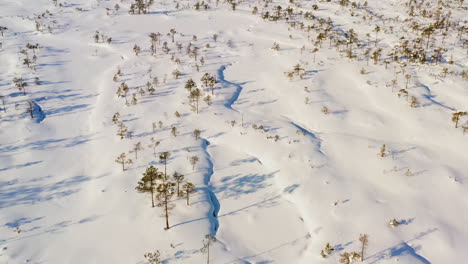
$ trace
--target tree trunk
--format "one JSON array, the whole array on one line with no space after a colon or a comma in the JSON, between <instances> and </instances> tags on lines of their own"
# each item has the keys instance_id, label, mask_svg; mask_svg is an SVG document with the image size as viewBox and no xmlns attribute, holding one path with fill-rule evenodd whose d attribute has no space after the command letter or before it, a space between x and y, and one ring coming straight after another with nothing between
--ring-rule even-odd
<instances>
[{"instance_id":1,"label":"tree trunk","mask_svg":"<svg viewBox=\"0 0 468 264\"><path fill-rule=\"evenodd\" d=\"M187 198L186 203L187 201L187 206L191 205L189 203L189 192L187 189Z\"/></svg>"},{"instance_id":2,"label":"tree trunk","mask_svg":"<svg viewBox=\"0 0 468 264\"><path fill-rule=\"evenodd\" d=\"M364 251L365 245L364 247L364 243L363 241L361 252L361 262L363 262L364 258Z\"/></svg>"},{"instance_id":3,"label":"tree trunk","mask_svg":"<svg viewBox=\"0 0 468 264\"><path fill-rule=\"evenodd\" d=\"M152 207L154 208L155 207L154 202L154 191L152 186L151 189L152 187L151 192L151 197Z\"/></svg>"},{"instance_id":4,"label":"tree trunk","mask_svg":"<svg viewBox=\"0 0 468 264\"><path fill-rule=\"evenodd\" d=\"M168 158L164 159L164 183L167 179L167 173L166 169L167 159Z\"/></svg>"},{"instance_id":5,"label":"tree trunk","mask_svg":"<svg viewBox=\"0 0 468 264\"><path fill-rule=\"evenodd\" d=\"M169 190L166 190L164 195L165 197L165 211L166 225L166 229L167 229L171 228L169 226L168 211L168 195L167 191Z\"/></svg>"},{"instance_id":6,"label":"tree trunk","mask_svg":"<svg viewBox=\"0 0 468 264\"><path fill-rule=\"evenodd\" d=\"M208 241L207 248L207 264L211 263L210 262L209 259L210 261L210 253L209 249L210 245L210 241Z\"/></svg>"},{"instance_id":7,"label":"tree trunk","mask_svg":"<svg viewBox=\"0 0 468 264\"><path fill-rule=\"evenodd\" d=\"M125 170L125 169L124 165L125 161L122 161L122 168L124 172Z\"/></svg>"}]
</instances>

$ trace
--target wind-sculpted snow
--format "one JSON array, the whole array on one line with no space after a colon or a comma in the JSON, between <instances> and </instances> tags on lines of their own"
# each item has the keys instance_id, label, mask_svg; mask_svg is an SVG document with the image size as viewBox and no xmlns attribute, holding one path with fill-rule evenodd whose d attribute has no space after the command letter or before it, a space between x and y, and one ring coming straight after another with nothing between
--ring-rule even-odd
<instances>
[{"instance_id":1,"label":"wind-sculpted snow","mask_svg":"<svg viewBox=\"0 0 468 264\"><path fill-rule=\"evenodd\" d=\"M467 1L392 1L338 1L274 0L266 5L255 0L233 1L207 1L167 0L155 1L146 12L131 14L132 1L103 0L49 1L3 0L0 5L0 150L0 263L80 264L84 263L149 264L144 253L160 251L162 264L207 263L207 255L200 251L207 234L217 238L210 248L210 264L281 264L338 263L345 252L360 252L359 234L369 234L369 246L365 251L363 264L463 263L468 257L467 209L468 191L466 152L468 148L466 70L467 61L464 26ZM155 195L153 208L149 194L134 190L149 165L172 176L176 172L184 176L180 191L172 196L168 205L169 230L165 230L165 212L160 195ZM328 242L336 250L324 259L320 253ZM124 153L127 160L125 171L115 159ZM186 183L194 184L193 192L185 193ZM203 76L215 77L217 83L205 82ZM191 78L197 89L185 86ZM161 159L163 151L170 154L167 160ZM388 225L395 218L399 226Z\"/></svg>"}]
</instances>

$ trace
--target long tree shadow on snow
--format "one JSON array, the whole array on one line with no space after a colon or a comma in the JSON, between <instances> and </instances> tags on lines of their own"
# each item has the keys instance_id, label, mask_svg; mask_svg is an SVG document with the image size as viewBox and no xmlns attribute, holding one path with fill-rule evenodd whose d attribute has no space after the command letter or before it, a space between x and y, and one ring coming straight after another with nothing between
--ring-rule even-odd
<instances>
[{"instance_id":1,"label":"long tree shadow on snow","mask_svg":"<svg viewBox=\"0 0 468 264\"><path fill-rule=\"evenodd\" d=\"M238 213L246 210L252 208L267 208L272 207L278 204L277 200L282 196L278 195L271 198L267 199L236 209L229 212L218 215L217 218L219 218L237 214ZM199 218L190 220L175 224L172 227L188 224L204 220L208 220L210 218L208 217L201 217L203 218Z\"/></svg>"},{"instance_id":2,"label":"long tree shadow on snow","mask_svg":"<svg viewBox=\"0 0 468 264\"><path fill-rule=\"evenodd\" d=\"M226 177L221 180L222 185L218 187L214 188L214 192L221 196L221 199L233 198L233 197L237 198L242 195L254 193L261 189L271 186L272 185L266 182L269 179L273 178L275 174L280 171L276 171L268 174L253 174L243 175L239 174Z\"/></svg>"},{"instance_id":3,"label":"long tree shadow on snow","mask_svg":"<svg viewBox=\"0 0 468 264\"><path fill-rule=\"evenodd\" d=\"M23 164L10 166L9 167L1 168L0 167L0 172L9 170L14 169L20 169L22 168L31 166L37 164L44 162L42 161L37 161L33 162L28 162Z\"/></svg>"},{"instance_id":4,"label":"long tree shadow on snow","mask_svg":"<svg viewBox=\"0 0 468 264\"><path fill-rule=\"evenodd\" d=\"M245 263L252 263L246 260L249 259L253 258L282 249L289 246L292 246L302 241L305 241L311 238L310 233L305 235L291 241L286 242L271 248L255 254L253 255L248 256L240 258L224 263L225 264L240 263L244 262ZM276 261L263 260L265 261L258 262L254 262L260 264L260 263L264 264L273 263Z\"/></svg>"},{"instance_id":5,"label":"long tree shadow on snow","mask_svg":"<svg viewBox=\"0 0 468 264\"><path fill-rule=\"evenodd\" d=\"M76 176L67 179L52 183L42 185L38 184L25 184L17 186L15 182L0 185L0 208L10 207L25 204L32 204L55 199L71 195L79 191L78 186L80 184L91 179L91 178L83 176Z\"/></svg>"},{"instance_id":6,"label":"long tree shadow on snow","mask_svg":"<svg viewBox=\"0 0 468 264\"><path fill-rule=\"evenodd\" d=\"M51 150L61 148L65 148L72 147L89 142L89 141L93 140L92 135L87 135L83 136L79 136L70 138L52 139L49 139L33 141L21 144L12 144L0 146L0 154L18 154L16 153L10 153L19 150L25 151L38 150Z\"/></svg>"},{"instance_id":7,"label":"long tree shadow on snow","mask_svg":"<svg viewBox=\"0 0 468 264\"><path fill-rule=\"evenodd\" d=\"M413 257L415 259L419 261L415 263L427 264L431 264L431 262L416 252L417 248L410 246L409 243L414 241L419 240L428 235L439 230L437 228L433 228L423 232L419 233L415 235L412 239L405 241L396 245L383 250L365 258L366 259L371 259L370 264L376 264L383 260L387 260L396 257L408 255Z\"/></svg>"},{"instance_id":8,"label":"long tree shadow on snow","mask_svg":"<svg viewBox=\"0 0 468 264\"><path fill-rule=\"evenodd\" d=\"M87 223L96 221L99 217L98 215L92 215L92 216L84 218L78 221L74 221L70 220L62 221L47 227L43 227L37 226L34 227L29 230L23 230L22 228L22 233L28 233L30 232L35 234L24 235L20 236L15 235L12 237L4 239L0 239L0 245L9 243L15 241L17 241L39 236L46 234L52 234L60 232L69 227L75 225L79 225ZM15 227L20 225L17 224L28 224L42 219L44 217L38 217L40 218L30 219L28 218L18 219L17 222L7 223L9 228ZM39 232L35 233L36 230L40 230Z\"/></svg>"}]
</instances>

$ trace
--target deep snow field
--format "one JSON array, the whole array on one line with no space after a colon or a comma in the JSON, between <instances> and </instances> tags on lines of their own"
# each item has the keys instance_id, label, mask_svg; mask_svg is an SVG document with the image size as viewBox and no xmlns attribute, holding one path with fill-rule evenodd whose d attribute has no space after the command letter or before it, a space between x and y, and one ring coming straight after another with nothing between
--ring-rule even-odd
<instances>
[{"instance_id":1,"label":"deep snow field","mask_svg":"<svg viewBox=\"0 0 468 264\"><path fill-rule=\"evenodd\" d=\"M0 20L0 101L0 264L32 263L57 264L150 264L143 254L159 251L162 264L207 264L203 241L208 233L217 239L209 247L209 264L262 264L361 263L361 259L347 259L344 253L361 252L360 234L369 235L362 264L468 264L468 113L468 56L467 4L457 0L436 1L384 0L353 1L269 0L205 0L196 11L196 0L157 0L143 13L129 14L131 0L71 0L66 2L46 0L0 0ZM147 168L152 165L164 173L161 153L170 152L166 167L168 178L177 170L195 187L186 206L186 194L168 196L169 230L165 229L164 199L156 199L152 209L150 193L138 193L135 188ZM190 99L186 83L192 78L200 92L199 101ZM213 89L206 87L200 79L206 72L217 79ZM122 153L134 162L123 167L115 159ZM320 254L328 242L335 249L324 257ZM155 33L155 52L151 53L149 33ZM128 86L128 93L115 94L123 82ZM425 62L415 55L410 50L423 50ZM128 132L118 136L119 122ZM132 149L140 142L142 147L136 154ZM457 124L453 114L461 111ZM136 56L135 44L142 49Z\"/></svg>"}]
</instances>

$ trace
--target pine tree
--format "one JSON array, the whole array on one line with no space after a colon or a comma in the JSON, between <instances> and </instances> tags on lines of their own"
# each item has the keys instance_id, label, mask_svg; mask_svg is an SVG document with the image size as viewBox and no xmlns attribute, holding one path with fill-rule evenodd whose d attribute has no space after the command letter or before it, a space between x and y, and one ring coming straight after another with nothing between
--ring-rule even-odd
<instances>
[{"instance_id":1,"label":"pine tree","mask_svg":"<svg viewBox=\"0 0 468 264\"><path fill-rule=\"evenodd\" d=\"M386 149L386 145L384 144L383 144L380 149L379 155L381 156L379 157L385 157L386 155L386 151L387 153Z\"/></svg>"},{"instance_id":2,"label":"pine tree","mask_svg":"<svg viewBox=\"0 0 468 264\"><path fill-rule=\"evenodd\" d=\"M190 79L186 82L185 87L190 93L192 90L192 89L197 87L197 84L191 79Z\"/></svg>"},{"instance_id":3,"label":"pine tree","mask_svg":"<svg viewBox=\"0 0 468 264\"><path fill-rule=\"evenodd\" d=\"M197 89L192 90L189 97L191 100L195 105L195 109L197 114L199 113L199 102L201 95L202 97L200 89L196 88Z\"/></svg>"},{"instance_id":4,"label":"pine tree","mask_svg":"<svg viewBox=\"0 0 468 264\"><path fill-rule=\"evenodd\" d=\"M122 170L125 171L125 164L131 164L134 162L130 159L127 159L125 153L121 153L117 158L115 161L120 164L122 165Z\"/></svg>"},{"instance_id":5,"label":"pine tree","mask_svg":"<svg viewBox=\"0 0 468 264\"><path fill-rule=\"evenodd\" d=\"M352 255L350 253L346 252L345 252L341 254L340 255L340 263L349 264L351 264Z\"/></svg>"},{"instance_id":6,"label":"pine tree","mask_svg":"<svg viewBox=\"0 0 468 264\"><path fill-rule=\"evenodd\" d=\"M210 262L210 246L217 241L215 237L213 235L209 234L207 234L202 242L203 242L203 246L201 250L202 252L207 254L207 264L211 263Z\"/></svg>"},{"instance_id":7,"label":"pine tree","mask_svg":"<svg viewBox=\"0 0 468 264\"><path fill-rule=\"evenodd\" d=\"M118 124L119 122L120 116L119 112L117 112L113 115L112 120L112 121L114 124Z\"/></svg>"},{"instance_id":8,"label":"pine tree","mask_svg":"<svg viewBox=\"0 0 468 264\"><path fill-rule=\"evenodd\" d=\"M170 156L170 152L164 151L166 152L161 153L159 157L160 158L160 162L164 164L164 180L167 180L167 162Z\"/></svg>"},{"instance_id":9,"label":"pine tree","mask_svg":"<svg viewBox=\"0 0 468 264\"><path fill-rule=\"evenodd\" d=\"M176 171L173 173L173 177L177 184L177 196L181 197L180 190L180 185L183 181L184 179L184 175Z\"/></svg>"},{"instance_id":10,"label":"pine tree","mask_svg":"<svg viewBox=\"0 0 468 264\"><path fill-rule=\"evenodd\" d=\"M161 172L158 172L158 169L153 166L151 166L146 169L145 173L143 173L143 176L138 183L137 187L135 188L138 192L143 193L150 193L151 195L151 202L153 208L154 206L154 194L156 191L156 184L158 179L159 181L163 177Z\"/></svg>"},{"instance_id":11,"label":"pine tree","mask_svg":"<svg viewBox=\"0 0 468 264\"><path fill-rule=\"evenodd\" d=\"M160 253L161 252L157 251L153 253L146 253L145 252L144 257L148 260L149 264L162 264L162 261L160 259Z\"/></svg>"},{"instance_id":12,"label":"pine tree","mask_svg":"<svg viewBox=\"0 0 468 264\"><path fill-rule=\"evenodd\" d=\"M173 77L176 79L181 76L181 72L177 70L174 70L172 73Z\"/></svg>"},{"instance_id":13,"label":"pine tree","mask_svg":"<svg viewBox=\"0 0 468 264\"><path fill-rule=\"evenodd\" d=\"M323 258L326 258L328 256L335 250L333 246L329 245L331 244L329 243L328 242L323 250L321 250L321 254Z\"/></svg>"},{"instance_id":14,"label":"pine tree","mask_svg":"<svg viewBox=\"0 0 468 264\"><path fill-rule=\"evenodd\" d=\"M193 136L195 137L195 141L196 139L197 141L200 136L201 132L199 129L195 129L193 132Z\"/></svg>"},{"instance_id":15,"label":"pine tree","mask_svg":"<svg viewBox=\"0 0 468 264\"><path fill-rule=\"evenodd\" d=\"M134 144L134 146L131 152L130 150L130 153L135 153L135 159L139 158L138 157L138 151L142 150L143 148L141 144L141 142L137 142L139 143Z\"/></svg>"},{"instance_id":16,"label":"pine tree","mask_svg":"<svg viewBox=\"0 0 468 264\"><path fill-rule=\"evenodd\" d=\"M196 164L199 160L198 156L192 156L190 159L190 163L192 166L193 172Z\"/></svg>"},{"instance_id":17,"label":"pine tree","mask_svg":"<svg viewBox=\"0 0 468 264\"><path fill-rule=\"evenodd\" d=\"M157 50L156 49L158 39L158 35L155 33L150 33L149 35L151 43L150 50L152 55L155 55Z\"/></svg>"},{"instance_id":18,"label":"pine tree","mask_svg":"<svg viewBox=\"0 0 468 264\"><path fill-rule=\"evenodd\" d=\"M139 47L136 43L133 48L133 50L136 56L138 56L141 52L141 47Z\"/></svg>"},{"instance_id":19,"label":"pine tree","mask_svg":"<svg viewBox=\"0 0 468 264\"><path fill-rule=\"evenodd\" d=\"M153 149L153 155L156 156L156 151L155 151L157 146L159 146L160 142L161 141L157 141L152 137L150 138L151 144L147 146L150 147ZM152 124L155 125L155 123Z\"/></svg>"},{"instance_id":20,"label":"pine tree","mask_svg":"<svg viewBox=\"0 0 468 264\"><path fill-rule=\"evenodd\" d=\"M172 39L172 43L174 43L174 37L177 32L175 29L171 29L170 32Z\"/></svg>"},{"instance_id":21,"label":"pine tree","mask_svg":"<svg viewBox=\"0 0 468 264\"><path fill-rule=\"evenodd\" d=\"M411 96L410 106L413 108L414 108L418 107L420 103L419 104L419 100L414 96Z\"/></svg>"},{"instance_id":22,"label":"pine tree","mask_svg":"<svg viewBox=\"0 0 468 264\"><path fill-rule=\"evenodd\" d=\"M4 34L4 31L8 30L8 28L3 26L0 26L0 31L2 38Z\"/></svg>"},{"instance_id":23,"label":"pine tree","mask_svg":"<svg viewBox=\"0 0 468 264\"><path fill-rule=\"evenodd\" d=\"M359 240L361 243L361 255L360 253L361 259L361 263L364 259L364 253L365 249L368 245L368 235L366 234L361 234L359 238Z\"/></svg>"},{"instance_id":24,"label":"pine tree","mask_svg":"<svg viewBox=\"0 0 468 264\"><path fill-rule=\"evenodd\" d=\"M13 81L18 89L19 91L23 93L23 95L26 95L26 88L28 85L28 83L23 80L23 78L19 77L21 78L14 78Z\"/></svg>"},{"instance_id":25,"label":"pine tree","mask_svg":"<svg viewBox=\"0 0 468 264\"><path fill-rule=\"evenodd\" d=\"M166 223L166 230L170 229L169 222L169 211L168 204L174 193L174 188L172 188L176 185L172 182L166 180L166 181L158 185L157 190L158 194L157 197L159 201L163 203L165 215Z\"/></svg>"},{"instance_id":26,"label":"pine tree","mask_svg":"<svg viewBox=\"0 0 468 264\"><path fill-rule=\"evenodd\" d=\"M460 117L461 117L467 114L467 112L463 112L459 111L459 112L452 113L452 120L455 124L455 128L459 127L458 126L458 123L460 119Z\"/></svg>"},{"instance_id":27,"label":"pine tree","mask_svg":"<svg viewBox=\"0 0 468 264\"><path fill-rule=\"evenodd\" d=\"M117 135L120 136L121 139L125 139L123 138L127 135L128 129L123 122L118 122L118 130Z\"/></svg>"},{"instance_id":28,"label":"pine tree","mask_svg":"<svg viewBox=\"0 0 468 264\"><path fill-rule=\"evenodd\" d=\"M212 96L208 95L203 99L207 104L209 107L211 104L211 97Z\"/></svg>"},{"instance_id":29,"label":"pine tree","mask_svg":"<svg viewBox=\"0 0 468 264\"><path fill-rule=\"evenodd\" d=\"M192 193L195 187L193 183L188 182L186 183L181 187L183 187L183 191L186 195L186 203L188 207L190 205L189 198L191 191Z\"/></svg>"},{"instance_id":30,"label":"pine tree","mask_svg":"<svg viewBox=\"0 0 468 264\"><path fill-rule=\"evenodd\" d=\"M175 138L177 136L178 132L176 127L172 127L171 129L171 133Z\"/></svg>"}]
</instances>

